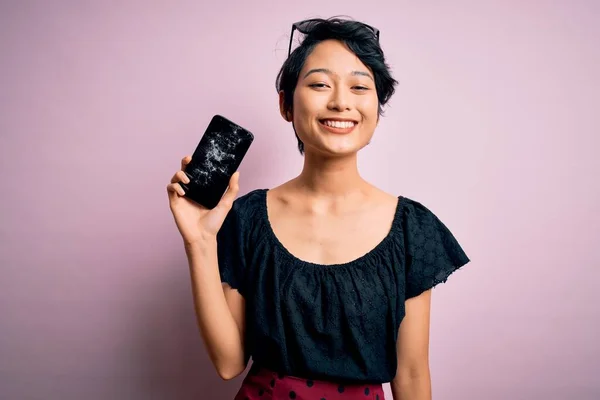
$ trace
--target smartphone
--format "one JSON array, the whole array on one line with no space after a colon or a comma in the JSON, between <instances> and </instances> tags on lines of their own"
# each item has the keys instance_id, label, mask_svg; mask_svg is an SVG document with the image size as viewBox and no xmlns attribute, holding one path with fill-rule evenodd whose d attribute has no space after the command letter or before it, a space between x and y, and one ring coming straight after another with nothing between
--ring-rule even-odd
<instances>
[{"instance_id":1,"label":"smartphone","mask_svg":"<svg viewBox=\"0 0 600 400\"><path fill-rule=\"evenodd\" d=\"M188 184L179 182L185 193L186 197L209 209L213 209L217 205L227 189L231 176L236 172L254 139L254 135L249 131L220 115L215 115L212 119L193 154L190 163L186 166L184 171L190 180Z\"/></svg>"}]
</instances>

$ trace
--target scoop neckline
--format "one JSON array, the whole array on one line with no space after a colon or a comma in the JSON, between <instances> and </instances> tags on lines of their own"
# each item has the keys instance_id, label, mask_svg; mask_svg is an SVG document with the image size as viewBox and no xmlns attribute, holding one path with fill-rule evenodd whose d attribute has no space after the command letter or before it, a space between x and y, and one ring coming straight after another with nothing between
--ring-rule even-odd
<instances>
[{"instance_id":1,"label":"scoop neckline","mask_svg":"<svg viewBox=\"0 0 600 400\"><path fill-rule=\"evenodd\" d=\"M389 230L385 237L369 251L361 256L347 262L331 264L320 264L304 260L296 256L289 251L278 238L274 231L268 216L268 209L267 194L270 189L262 189L261 204L262 217L266 226L266 230L270 239L277 248L292 262L298 265L302 266L326 269L330 268L341 269L347 267L353 267L357 265L364 265L366 261L374 256L382 250L386 248L391 241L395 234L397 226L400 220L402 205L407 198L403 196L398 196L394 214Z\"/></svg>"}]
</instances>

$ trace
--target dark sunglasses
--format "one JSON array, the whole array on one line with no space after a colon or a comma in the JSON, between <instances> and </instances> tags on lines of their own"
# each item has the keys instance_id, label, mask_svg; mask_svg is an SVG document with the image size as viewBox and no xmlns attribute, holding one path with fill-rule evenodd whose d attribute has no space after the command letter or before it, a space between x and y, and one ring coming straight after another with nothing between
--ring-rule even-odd
<instances>
[{"instance_id":1,"label":"dark sunglasses","mask_svg":"<svg viewBox=\"0 0 600 400\"><path fill-rule=\"evenodd\" d=\"M291 49L292 45L294 31L297 30L302 34L306 34L310 32L315 23L323 21L320 19L309 19L294 23L292 26L288 51L288 58L291 53ZM363 23L359 23L362 25L372 31L376 37L379 42L380 31L378 29Z\"/></svg>"}]
</instances>

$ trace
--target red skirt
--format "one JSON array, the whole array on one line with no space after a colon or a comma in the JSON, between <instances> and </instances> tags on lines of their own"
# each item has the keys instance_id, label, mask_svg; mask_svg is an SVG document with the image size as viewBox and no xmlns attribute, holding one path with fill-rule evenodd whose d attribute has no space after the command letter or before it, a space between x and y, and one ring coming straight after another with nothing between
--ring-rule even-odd
<instances>
[{"instance_id":1,"label":"red skirt","mask_svg":"<svg viewBox=\"0 0 600 400\"><path fill-rule=\"evenodd\" d=\"M382 384L340 384L327 381L313 380L281 375L266 369L251 370L251 368L234 400L286 400L290 399L305 400L385 400Z\"/></svg>"}]
</instances>

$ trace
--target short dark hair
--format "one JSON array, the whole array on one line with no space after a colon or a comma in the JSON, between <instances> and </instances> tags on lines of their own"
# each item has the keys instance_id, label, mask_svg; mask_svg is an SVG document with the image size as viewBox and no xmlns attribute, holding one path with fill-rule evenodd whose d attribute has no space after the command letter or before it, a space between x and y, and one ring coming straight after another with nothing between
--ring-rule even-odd
<instances>
[{"instance_id":1,"label":"short dark hair","mask_svg":"<svg viewBox=\"0 0 600 400\"><path fill-rule=\"evenodd\" d=\"M385 60L384 54L377 39L372 30L360 22L348 19L335 17L327 19L314 19L300 44L289 56L283 64L277 76L276 87L278 92L283 91L284 95L284 112L291 112L293 108L293 99L300 73L308 57L319 43L326 40L334 39L342 42L373 72L379 105L378 110L379 115L383 115L383 107L389 100L394 93L397 82L391 75L390 69ZM304 144L296 134L299 152L304 154Z\"/></svg>"}]
</instances>

